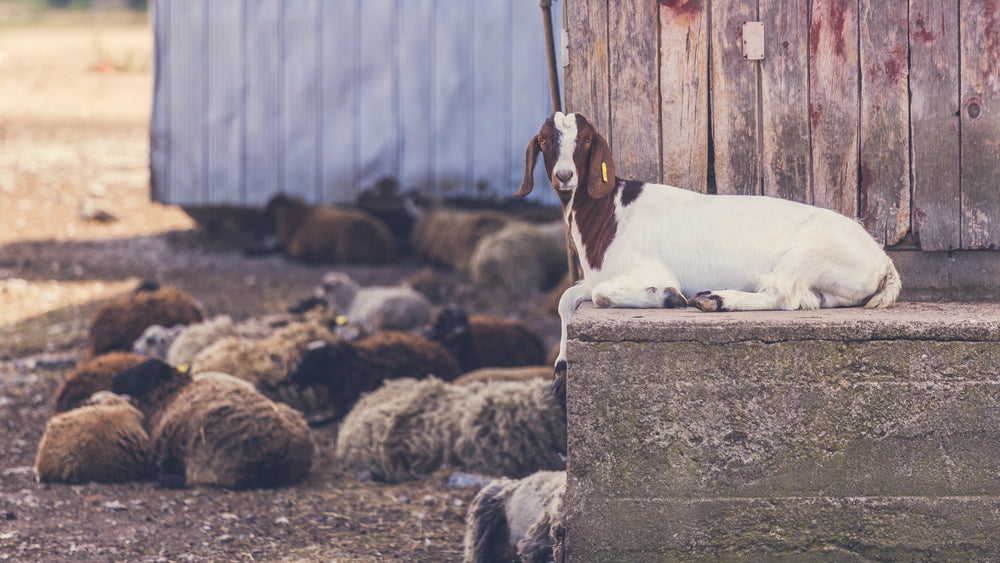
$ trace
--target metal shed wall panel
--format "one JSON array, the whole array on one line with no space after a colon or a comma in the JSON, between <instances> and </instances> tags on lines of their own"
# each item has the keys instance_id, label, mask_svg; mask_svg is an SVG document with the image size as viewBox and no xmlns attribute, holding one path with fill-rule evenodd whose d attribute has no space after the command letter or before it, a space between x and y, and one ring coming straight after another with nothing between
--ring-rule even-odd
<instances>
[{"instance_id":1,"label":"metal shed wall panel","mask_svg":"<svg viewBox=\"0 0 1000 563\"><path fill-rule=\"evenodd\" d=\"M383 177L396 177L404 189L425 189L439 196L509 197L521 184L524 147L551 110L541 13L536 0L156 0L152 5L155 51L154 103L151 124L151 164L154 200L185 206L225 205L260 206L279 190L316 202L347 203ZM547 204L559 203L550 190L540 190L535 198ZM543 166L536 168L536 182L545 182Z\"/></svg>"}]
</instances>

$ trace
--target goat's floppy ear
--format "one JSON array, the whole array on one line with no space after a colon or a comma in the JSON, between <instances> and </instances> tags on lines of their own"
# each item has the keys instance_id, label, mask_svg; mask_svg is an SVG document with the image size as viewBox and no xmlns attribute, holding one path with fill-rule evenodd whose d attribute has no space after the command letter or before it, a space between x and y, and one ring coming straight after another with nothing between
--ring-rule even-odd
<instances>
[{"instance_id":1,"label":"goat's floppy ear","mask_svg":"<svg viewBox=\"0 0 1000 563\"><path fill-rule=\"evenodd\" d=\"M595 132L592 138L587 182L587 187L589 195L596 199L608 196L615 186L615 167L609 144L600 134Z\"/></svg>"},{"instance_id":2,"label":"goat's floppy ear","mask_svg":"<svg viewBox=\"0 0 1000 563\"><path fill-rule=\"evenodd\" d=\"M537 134L530 141L526 149L525 164L525 172L522 184L520 188L514 195L514 197L524 197L532 191L533 187L533 179L534 169L540 149Z\"/></svg>"}]
</instances>

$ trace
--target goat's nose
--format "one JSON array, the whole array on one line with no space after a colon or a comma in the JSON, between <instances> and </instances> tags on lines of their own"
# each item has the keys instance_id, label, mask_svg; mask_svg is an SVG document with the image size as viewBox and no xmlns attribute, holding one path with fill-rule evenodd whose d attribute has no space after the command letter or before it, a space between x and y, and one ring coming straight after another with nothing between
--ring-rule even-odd
<instances>
[{"instance_id":1,"label":"goat's nose","mask_svg":"<svg viewBox=\"0 0 1000 563\"><path fill-rule=\"evenodd\" d=\"M569 181L572 178L574 174L572 170L562 170L555 173L556 176L560 181L565 182Z\"/></svg>"}]
</instances>

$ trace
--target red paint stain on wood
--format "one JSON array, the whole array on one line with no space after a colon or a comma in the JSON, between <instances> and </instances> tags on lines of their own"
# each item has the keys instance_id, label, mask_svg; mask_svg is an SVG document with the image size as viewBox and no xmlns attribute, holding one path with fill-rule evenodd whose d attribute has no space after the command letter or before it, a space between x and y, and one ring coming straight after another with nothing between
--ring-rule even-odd
<instances>
[{"instance_id":1,"label":"red paint stain on wood","mask_svg":"<svg viewBox=\"0 0 1000 563\"><path fill-rule=\"evenodd\" d=\"M818 104L814 104L810 103L810 118L812 126L814 129L818 127L823 113L823 109L822 105Z\"/></svg>"},{"instance_id":2,"label":"red paint stain on wood","mask_svg":"<svg viewBox=\"0 0 1000 563\"><path fill-rule=\"evenodd\" d=\"M659 4L672 12L675 17L681 18L683 17L690 18L697 15L703 10L704 4L704 0L659 0Z\"/></svg>"},{"instance_id":3,"label":"red paint stain on wood","mask_svg":"<svg viewBox=\"0 0 1000 563\"><path fill-rule=\"evenodd\" d=\"M845 27L847 20L847 2L831 1L826 7L826 13L813 14L813 21L810 28L810 49L813 54L818 53L825 21L829 22L828 31L833 34L833 51L839 58L844 58L846 50Z\"/></svg>"},{"instance_id":4,"label":"red paint stain on wood","mask_svg":"<svg viewBox=\"0 0 1000 563\"><path fill-rule=\"evenodd\" d=\"M935 35L929 30L923 15L917 12L914 23L914 27L911 31L912 37L920 42L929 43L935 39Z\"/></svg>"},{"instance_id":5,"label":"red paint stain on wood","mask_svg":"<svg viewBox=\"0 0 1000 563\"><path fill-rule=\"evenodd\" d=\"M996 61L998 56L1000 56L1000 21L998 21L998 11L1000 11L1000 0L983 0L983 44L982 46L984 61ZM1000 76L1000 68L992 64L983 64L983 80Z\"/></svg>"}]
</instances>

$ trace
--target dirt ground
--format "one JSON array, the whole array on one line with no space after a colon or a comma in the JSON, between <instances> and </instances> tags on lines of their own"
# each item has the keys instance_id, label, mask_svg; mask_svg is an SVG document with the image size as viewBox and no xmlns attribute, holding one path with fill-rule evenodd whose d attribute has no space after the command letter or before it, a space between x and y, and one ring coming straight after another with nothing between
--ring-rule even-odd
<instances>
[{"instance_id":1,"label":"dirt ground","mask_svg":"<svg viewBox=\"0 0 1000 563\"><path fill-rule=\"evenodd\" d=\"M89 324L103 300L131 289L145 278L179 286L201 301L209 315L226 313L237 319L283 311L310 293L328 267L297 264L278 256L247 257L239 246L207 235L182 209L149 202L148 120L151 103L151 34L144 14L38 14L0 0L0 561L460 561L465 512L476 488L450 488L447 468L425 480L393 485L360 481L332 457L336 426L316 428L317 453L310 477L292 488L238 492L205 488L169 490L147 481L126 484L38 485L33 476L35 453L58 384L81 357ZM475 312L525 319L553 346L558 338L558 320L540 310L547 296L540 292L484 290L459 274L448 274L455 302ZM424 267L411 257L385 267L341 267L363 284L392 284ZM119 219L108 222L84 219L81 211L95 206L106 208Z\"/></svg>"}]
</instances>

